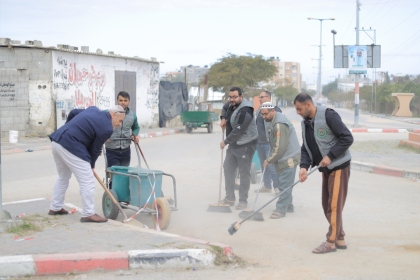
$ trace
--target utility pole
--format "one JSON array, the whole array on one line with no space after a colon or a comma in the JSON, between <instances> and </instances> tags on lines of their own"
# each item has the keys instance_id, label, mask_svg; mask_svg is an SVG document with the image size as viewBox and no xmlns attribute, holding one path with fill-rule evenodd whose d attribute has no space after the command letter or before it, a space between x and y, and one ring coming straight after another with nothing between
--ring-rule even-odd
<instances>
[{"instance_id":1,"label":"utility pole","mask_svg":"<svg viewBox=\"0 0 420 280\"><path fill-rule=\"evenodd\" d=\"M318 69L317 88L317 97L316 95L315 101L317 101L317 99L321 97L322 93L322 66L321 68L322 62L322 20L320 20L320 37L319 54Z\"/></svg>"},{"instance_id":2,"label":"utility pole","mask_svg":"<svg viewBox=\"0 0 420 280\"><path fill-rule=\"evenodd\" d=\"M320 22L320 38L319 53L318 68L317 87L317 92L315 98L315 102L322 94L322 69L321 71L322 63L322 22L325 20L335 20L335 18L325 18L319 19L321 18L315 18L309 17L306 19L311 20L319 20Z\"/></svg>"},{"instance_id":3,"label":"utility pole","mask_svg":"<svg viewBox=\"0 0 420 280\"><path fill-rule=\"evenodd\" d=\"M359 74L355 74L355 99L354 101L355 105L354 122L354 127L358 127L359 125ZM360 45L359 44L359 14L361 3L358 1L360 0L356 0L356 46Z\"/></svg>"},{"instance_id":4,"label":"utility pole","mask_svg":"<svg viewBox=\"0 0 420 280\"><path fill-rule=\"evenodd\" d=\"M376 84L376 78L373 77L376 77L376 68L373 68L372 70L372 86L371 101L370 110L371 114L374 109L373 104L373 103L375 99L375 113L376 111L376 90L374 96L374 80ZM371 26L370 28L365 30L363 26L362 29L359 31L363 31L373 42L375 46L376 44L376 31L375 29L371 29ZM367 33L373 31L374 33L373 38ZM371 66L373 67L373 65ZM373 61L372 62L373 64Z\"/></svg>"}]
</instances>

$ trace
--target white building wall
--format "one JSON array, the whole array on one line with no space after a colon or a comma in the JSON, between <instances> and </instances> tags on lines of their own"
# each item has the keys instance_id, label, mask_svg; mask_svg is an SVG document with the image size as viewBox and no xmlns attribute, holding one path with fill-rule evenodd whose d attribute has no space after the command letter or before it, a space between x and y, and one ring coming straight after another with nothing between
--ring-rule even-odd
<instances>
[{"instance_id":1,"label":"white building wall","mask_svg":"<svg viewBox=\"0 0 420 280\"><path fill-rule=\"evenodd\" d=\"M54 125L54 120L53 116L55 111L54 108L54 103L51 97L51 81L45 80L29 80L29 102L30 106L29 111L29 121L33 131L42 134L47 134L53 131L48 128Z\"/></svg>"},{"instance_id":2,"label":"white building wall","mask_svg":"<svg viewBox=\"0 0 420 280\"><path fill-rule=\"evenodd\" d=\"M136 72L136 113L138 117L139 125L143 127L157 126L158 122L158 99L159 77L159 64L132 59L102 56L92 54L76 53L61 51L52 51L52 59L53 95L55 100L64 100L73 99L75 108L86 108L90 106L96 106L101 109L106 109L115 104L115 71L129 71Z\"/></svg>"}]
</instances>

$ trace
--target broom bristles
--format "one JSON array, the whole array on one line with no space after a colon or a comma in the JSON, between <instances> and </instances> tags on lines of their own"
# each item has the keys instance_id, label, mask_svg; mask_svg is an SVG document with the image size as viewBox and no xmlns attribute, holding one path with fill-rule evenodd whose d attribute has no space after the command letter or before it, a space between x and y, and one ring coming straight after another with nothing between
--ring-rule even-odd
<instances>
[{"instance_id":1,"label":"broom bristles","mask_svg":"<svg viewBox=\"0 0 420 280\"><path fill-rule=\"evenodd\" d=\"M207 212L229 213L233 212L232 211L229 205L217 204L212 204L208 206Z\"/></svg>"}]
</instances>

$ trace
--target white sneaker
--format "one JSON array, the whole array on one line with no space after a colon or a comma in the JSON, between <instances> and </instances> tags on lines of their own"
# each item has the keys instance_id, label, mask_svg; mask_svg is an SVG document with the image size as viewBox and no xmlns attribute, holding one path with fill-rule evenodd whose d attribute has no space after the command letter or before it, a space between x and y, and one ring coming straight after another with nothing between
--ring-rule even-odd
<instances>
[{"instance_id":1,"label":"white sneaker","mask_svg":"<svg viewBox=\"0 0 420 280\"><path fill-rule=\"evenodd\" d=\"M274 191L275 189L275 195L278 195L280 192L279 188L275 188Z\"/></svg>"}]
</instances>

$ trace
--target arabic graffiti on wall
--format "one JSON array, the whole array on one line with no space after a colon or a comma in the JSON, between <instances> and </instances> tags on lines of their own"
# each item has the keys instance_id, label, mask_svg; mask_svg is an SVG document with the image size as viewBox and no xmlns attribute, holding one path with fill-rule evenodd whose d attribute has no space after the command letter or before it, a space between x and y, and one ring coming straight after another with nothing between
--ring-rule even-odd
<instances>
[{"instance_id":1,"label":"arabic graffiti on wall","mask_svg":"<svg viewBox=\"0 0 420 280\"><path fill-rule=\"evenodd\" d=\"M0 96L2 100L14 100L16 92L15 85L15 83L7 82L0 82Z\"/></svg>"},{"instance_id":2,"label":"arabic graffiti on wall","mask_svg":"<svg viewBox=\"0 0 420 280\"><path fill-rule=\"evenodd\" d=\"M149 75L150 83L149 88L147 89L146 108L154 110L158 108L158 96L159 76L159 65L151 65L150 67L150 71Z\"/></svg>"},{"instance_id":3,"label":"arabic graffiti on wall","mask_svg":"<svg viewBox=\"0 0 420 280\"><path fill-rule=\"evenodd\" d=\"M107 84L106 74L104 69L97 65L92 61L86 59L81 62L80 63L74 54L70 54L69 57L57 56L53 64L53 87L56 93L57 99L69 98L73 99L75 108L86 108L90 106L96 106L101 109L107 109L111 103L111 97L108 95L113 91L108 91L108 94L105 94L104 90Z\"/></svg>"}]
</instances>

